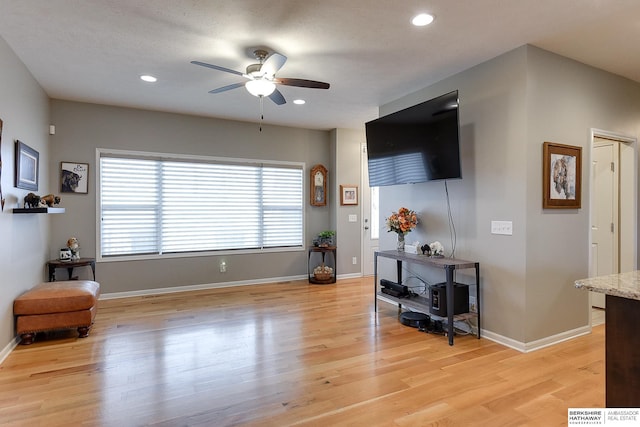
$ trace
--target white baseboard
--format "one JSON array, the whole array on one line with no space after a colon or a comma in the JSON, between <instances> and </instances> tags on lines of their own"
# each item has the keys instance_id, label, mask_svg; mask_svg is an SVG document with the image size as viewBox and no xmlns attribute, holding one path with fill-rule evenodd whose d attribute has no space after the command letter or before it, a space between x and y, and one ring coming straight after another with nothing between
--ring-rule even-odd
<instances>
[{"instance_id":1,"label":"white baseboard","mask_svg":"<svg viewBox=\"0 0 640 427\"><path fill-rule=\"evenodd\" d=\"M359 278L363 277L363 274L359 272L355 273L352 273L340 275L342 274L338 274L337 276L338 281L339 280L344 279L350 279Z\"/></svg>"},{"instance_id":2,"label":"white baseboard","mask_svg":"<svg viewBox=\"0 0 640 427\"><path fill-rule=\"evenodd\" d=\"M274 278L269 278L243 281L223 282L162 288L157 288L145 290L107 293L102 293L99 299L104 300L143 296L157 295L169 293L192 291L240 286L254 285L301 280L305 280L309 277L302 274L298 276L293 276ZM349 279L362 277L362 273L349 273L351 274L338 275L336 279Z\"/></svg>"},{"instance_id":3,"label":"white baseboard","mask_svg":"<svg viewBox=\"0 0 640 427\"><path fill-rule=\"evenodd\" d=\"M16 336L13 340L6 345L0 352L0 363L1 365L13 350L14 350L21 340L20 336Z\"/></svg>"},{"instance_id":4,"label":"white baseboard","mask_svg":"<svg viewBox=\"0 0 640 427\"><path fill-rule=\"evenodd\" d=\"M171 293L221 288L238 286L242 286L273 283L300 280L307 279L307 276L294 276L274 278L269 278L243 281L223 282L193 285L171 287L165 288L158 288L143 290L107 293L102 293L99 299L104 300L143 296L157 295Z\"/></svg>"},{"instance_id":5,"label":"white baseboard","mask_svg":"<svg viewBox=\"0 0 640 427\"><path fill-rule=\"evenodd\" d=\"M541 349L565 341L584 335L591 333L591 327L588 325L586 326L567 331L538 340L526 343L518 341L512 339L484 329L481 332L481 337L496 342L524 353L526 353Z\"/></svg>"}]
</instances>

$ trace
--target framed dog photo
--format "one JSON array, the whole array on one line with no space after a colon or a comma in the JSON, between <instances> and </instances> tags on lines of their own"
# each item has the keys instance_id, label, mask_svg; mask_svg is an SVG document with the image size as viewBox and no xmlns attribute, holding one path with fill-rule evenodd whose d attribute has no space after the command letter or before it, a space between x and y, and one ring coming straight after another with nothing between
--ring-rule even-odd
<instances>
[{"instance_id":1,"label":"framed dog photo","mask_svg":"<svg viewBox=\"0 0 640 427\"><path fill-rule=\"evenodd\" d=\"M543 143L543 209L581 209L581 160L582 148L580 147L566 145L549 142Z\"/></svg>"},{"instance_id":2,"label":"framed dog photo","mask_svg":"<svg viewBox=\"0 0 640 427\"><path fill-rule=\"evenodd\" d=\"M61 181L61 193L72 193L87 194L88 192L89 164L83 163L61 162L61 173L60 177Z\"/></svg>"}]
</instances>

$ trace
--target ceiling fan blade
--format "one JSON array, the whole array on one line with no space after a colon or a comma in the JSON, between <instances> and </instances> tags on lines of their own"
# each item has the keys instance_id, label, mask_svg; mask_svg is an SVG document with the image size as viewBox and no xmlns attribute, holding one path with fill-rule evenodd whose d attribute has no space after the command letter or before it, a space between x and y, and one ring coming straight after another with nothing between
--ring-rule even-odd
<instances>
[{"instance_id":1,"label":"ceiling fan blade","mask_svg":"<svg viewBox=\"0 0 640 427\"><path fill-rule=\"evenodd\" d=\"M275 89L273 93L272 94L268 96L272 101L278 105L282 105L286 103L286 101L284 97L280 91L276 89Z\"/></svg>"},{"instance_id":2,"label":"ceiling fan blade","mask_svg":"<svg viewBox=\"0 0 640 427\"><path fill-rule=\"evenodd\" d=\"M329 83L303 79L289 78L277 78L275 82L288 86L292 86L309 88L322 89L329 89L330 85Z\"/></svg>"},{"instance_id":3,"label":"ceiling fan blade","mask_svg":"<svg viewBox=\"0 0 640 427\"><path fill-rule=\"evenodd\" d=\"M287 59L287 57L278 53L274 53L268 57L264 62L260 70L261 74L266 75L273 77L278 70L283 66Z\"/></svg>"},{"instance_id":4,"label":"ceiling fan blade","mask_svg":"<svg viewBox=\"0 0 640 427\"><path fill-rule=\"evenodd\" d=\"M245 86L245 82L239 82L241 83L236 83L222 87L209 91L209 93L215 94L223 92L237 88Z\"/></svg>"},{"instance_id":5,"label":"ceiling fan blade","mask_svg":"<svg viewBox=\"0 0 640 427\"><path fill-rule=\"evenodd\" d=\"M202 62L198 61L191 61L191 63L197 65L229 73L239 75L243 77L244 73L219 66Z\"/></svg>"}]
</instances>

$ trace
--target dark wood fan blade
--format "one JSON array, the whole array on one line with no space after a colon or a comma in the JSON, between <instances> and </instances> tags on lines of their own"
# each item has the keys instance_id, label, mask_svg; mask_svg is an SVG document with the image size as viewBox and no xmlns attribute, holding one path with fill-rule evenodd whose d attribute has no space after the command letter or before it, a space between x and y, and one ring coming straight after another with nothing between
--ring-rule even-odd
<instances>
[{"instance_id":1,"label":"dark wood fan blade","mask_svg":"<svg viewBox=\"0 0 640 427\"><path fill-rule=\"evenodd\" d=\"M278 105L282 105L286 103L286 101L284 97L280 91L276 89L274 91L269 97L272 101Z\"/></svg>"},{"instance_id":2,"label":"dark wood fan blade","mask_svg":"<svg viewBox=\"0 0 640 427\"><path fill-rule=\"evenodd\" d=\"M322 89L329 89L330 85L329 83L303 79L289 78L277 78L276 81L283 85L300 87Z\"/></svg>"},{"instance_id":3,"label":"dark wood fan blade","mask_svg":"<svg viewBox=\"0 0 640 427\"><path fill-rule=\"evenodd\" d=\"M236 83L222 87L209 91L209 93L215 94L223 92L237 88L244 86L246 84L243 82L239 83Z\"/></svg>"},{"instance_id":4,"label":"dark wood fan blade","mask_svg":"<svg viewBox=\"0 0 640 427\"><path fill-rule=\"evenodd\" d=\"M260 70L263 75L274 76L277 71L283 66L287 59L287 57L278 53L274 53L268 57L264 62Z\"/></svg>"},{"instance_id":5,"label":"dark wood fan blade","mask_svg":"<svg viewBox=\"0 0 640 427\"><path fill-rule=\"evenodd\" d=\"M229 73L239 75L243 77L244 73L219 66L202 62L198 61L191 61L191 63L197 65Z\"/></svg>"}]
</instances>

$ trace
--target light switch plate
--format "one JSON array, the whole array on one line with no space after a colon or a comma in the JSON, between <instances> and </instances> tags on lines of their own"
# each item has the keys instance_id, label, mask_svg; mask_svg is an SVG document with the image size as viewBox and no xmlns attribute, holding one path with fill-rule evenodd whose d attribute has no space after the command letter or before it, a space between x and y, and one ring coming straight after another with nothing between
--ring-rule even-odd
<instances>
[{"instance_id":1,"label":"light switch plate","mask_svg":"<svg viewBox=\"0 0 640 427\"><path fill-rule=\"evenodd\" d=\"M499 235L513 235L513 226L512 221L491 221L491 233Z\"/></svg>"},{"instance_id":2,"label":"light switch plate","mask_svg":"<svg viewBox=\"0 0 640 427\"><path fill-rule=\"evenodd\" d=\"M355 214L349 214L348 219L349 222L357 222L357 215Z\"/></svg>"}]
</instances>

